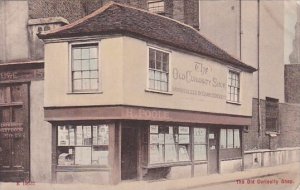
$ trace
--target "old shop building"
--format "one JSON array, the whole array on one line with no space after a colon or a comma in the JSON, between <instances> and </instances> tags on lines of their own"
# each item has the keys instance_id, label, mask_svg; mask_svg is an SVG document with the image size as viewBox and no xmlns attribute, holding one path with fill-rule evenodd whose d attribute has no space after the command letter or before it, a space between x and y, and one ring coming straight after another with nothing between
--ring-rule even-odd
<instances>
[{"instance_id":1,"label":"old shop building","mask_svg":"<svg viewBox=\"0 0 300 190\"><path fill-rule=\"evenodd\" d=\"M133 179L177 178L181 177L207 175L212 173L237 171L243 169L243 127L251 125L252 103L252 72L256 70L234 58L200 35L196 29L175 20L117 3L109 3L91 14L69 25L38 35L45 43L45 92L44 97L45 119L52 124L52 178L54 182L118 183L122 180Z\"/></svg>"}]
</instances>

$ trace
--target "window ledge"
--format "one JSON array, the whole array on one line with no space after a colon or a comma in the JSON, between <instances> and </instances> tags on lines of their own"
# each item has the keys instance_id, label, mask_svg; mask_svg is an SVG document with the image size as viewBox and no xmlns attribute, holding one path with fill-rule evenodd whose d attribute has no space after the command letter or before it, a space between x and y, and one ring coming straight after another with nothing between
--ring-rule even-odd
<instances>
[{"instance_id":1,"label":"window ledge","mask_svg":"<svg viewBox=\"0 0 300 190\"><path fill-rule=\"evenodd\" d=\"M280 132L272 131L266 131L265 134L271 136L272 137L276 137L274 136L280 135Z\"/></svg>"},{"instance_id":2,"label":"window ledge","mask_svg":"<svg viewBox=\"0 0 300 190\"><path fill-rule=\"evenodd\" d=\"M57 166L56 168L56 172L75 172L92 171L109 171L110 169L110 168L103 166Z\"/></svg>"},{"instance_id":3,"label":"window ledge","mask_svg":"<svg viewBox=\"0 0 300 190\"><path fill-rule=\"evenodd\" d=\"M149 89L145 89L145 92L155 93L169 95L173 95L173 93L169 92L160 91Z\"/></svg>"},{"instance_id":4,"label":"window ledge","mask_svg":"<svg viewBox=\"0 0 300 190\"><path fill-rule=\"evenodd\" d=\"M103 92L101 91L84 91L80 92L67 92L68 95L72 95L75 94L73 95L78 94L103 94Z\"/></svg>"},{"instance_id":5,"label":"window ledge","mask_svg":"<svg viewBox=\"0 0 300 190\"><path fill-rule=\"evenodd\" d=\"M227 100L226 103L231 104L237 105L241 105L241 103L239 102L235 102Z\"/></svg>"},{"instance_id":6,"label":"window ledge","mask_svg":"<svg viewBox=\"0 0 300 190\"><path fill-rule=\"evenodd\" d=\"M168 167L183 166L190 165L193 163L190 161L184 161L180 162L167 163L155 164L150 164L142 167L145 168L149 169L153 168L157 168Z\"/></svg>"}]
</instances>

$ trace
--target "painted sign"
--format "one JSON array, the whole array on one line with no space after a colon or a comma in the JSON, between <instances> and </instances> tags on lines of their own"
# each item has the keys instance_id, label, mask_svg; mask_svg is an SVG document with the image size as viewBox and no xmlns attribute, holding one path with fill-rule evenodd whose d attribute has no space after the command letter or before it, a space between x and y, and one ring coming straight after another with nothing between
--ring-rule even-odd
<instances>
[{"instance_id":1,"label":"painted sign","mask_svg":"<svg viewBox=\"0 0 300 190\"><path fill-rule=\"evenodd\" d=\"M227 85L226 83L227 77L226 73L222 70L213 65L196 62L188 67L188 64L181 64L185 67L179 66L174 66L172 74L173 81L172 91L177 93L186 94L194 96L206 98L221 99L226 99L226 91Z\"/></svg>"},{"instance_id":2,"label":"painted sign","mask_svg":"<svg viewBox=\"0 0 300 190\"><path fill-rule=\"evenodd\" d=\"M12 71L8 71L0 72L0 82L5 81L10 81L27 80L40 80L44 79L44 70L42 69L24 69L26 70Z\"/></svg>"},{"instance_id":3,"label":"painted sign","mask_svg":"<svg viewBox=\"0 0 300 190\"><path fill-rule=\"evenodd\" d=\"M24 137L24 129L22 123L6 122L2 123L0 123L0 137L3 138L20 138Z\"/></svg>"}]
</instances>

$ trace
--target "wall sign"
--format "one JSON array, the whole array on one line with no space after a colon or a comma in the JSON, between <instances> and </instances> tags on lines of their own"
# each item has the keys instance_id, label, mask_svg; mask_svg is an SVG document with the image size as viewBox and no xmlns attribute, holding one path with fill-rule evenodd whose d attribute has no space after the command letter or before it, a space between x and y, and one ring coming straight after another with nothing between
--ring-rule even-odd
<instances>
[{"instance_id":1,"label":"wall sign","mask_svg":"<svg viewBox=\"0 0 300 190\"><path fill-rule=\"evenodd\" d=\"M12 71L8 71L0 72L0 82L9 81L29 80L40 80L44 79L44 70L42 69L26 69L24 70Z\"/></svg>"}]
</instances>

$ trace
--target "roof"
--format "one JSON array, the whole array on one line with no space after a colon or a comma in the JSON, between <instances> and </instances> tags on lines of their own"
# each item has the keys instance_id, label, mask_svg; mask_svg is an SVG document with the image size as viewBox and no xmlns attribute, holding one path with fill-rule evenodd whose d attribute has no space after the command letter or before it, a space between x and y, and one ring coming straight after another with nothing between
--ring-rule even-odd
<instances>
[{"instance_id":1,"label":"roof","mask_svg":"<svg viewBox=\"0 0 300 190\"><path fill-rule=\"evenodd\" d=\"M256 69L242 62L217 46L211 42L192 27L175 20L156 14L151 13L147 11L126 5L113 2L112 1L94 12L68 25L37 35L42 39L49 39L73 37L88 36L107 34L118 34L129 35L135 37L140 37L154 40L164 44L179 48L215 59L227 64L233 65L249 72L254 72Z\"/></svg>"}]
</instances>

